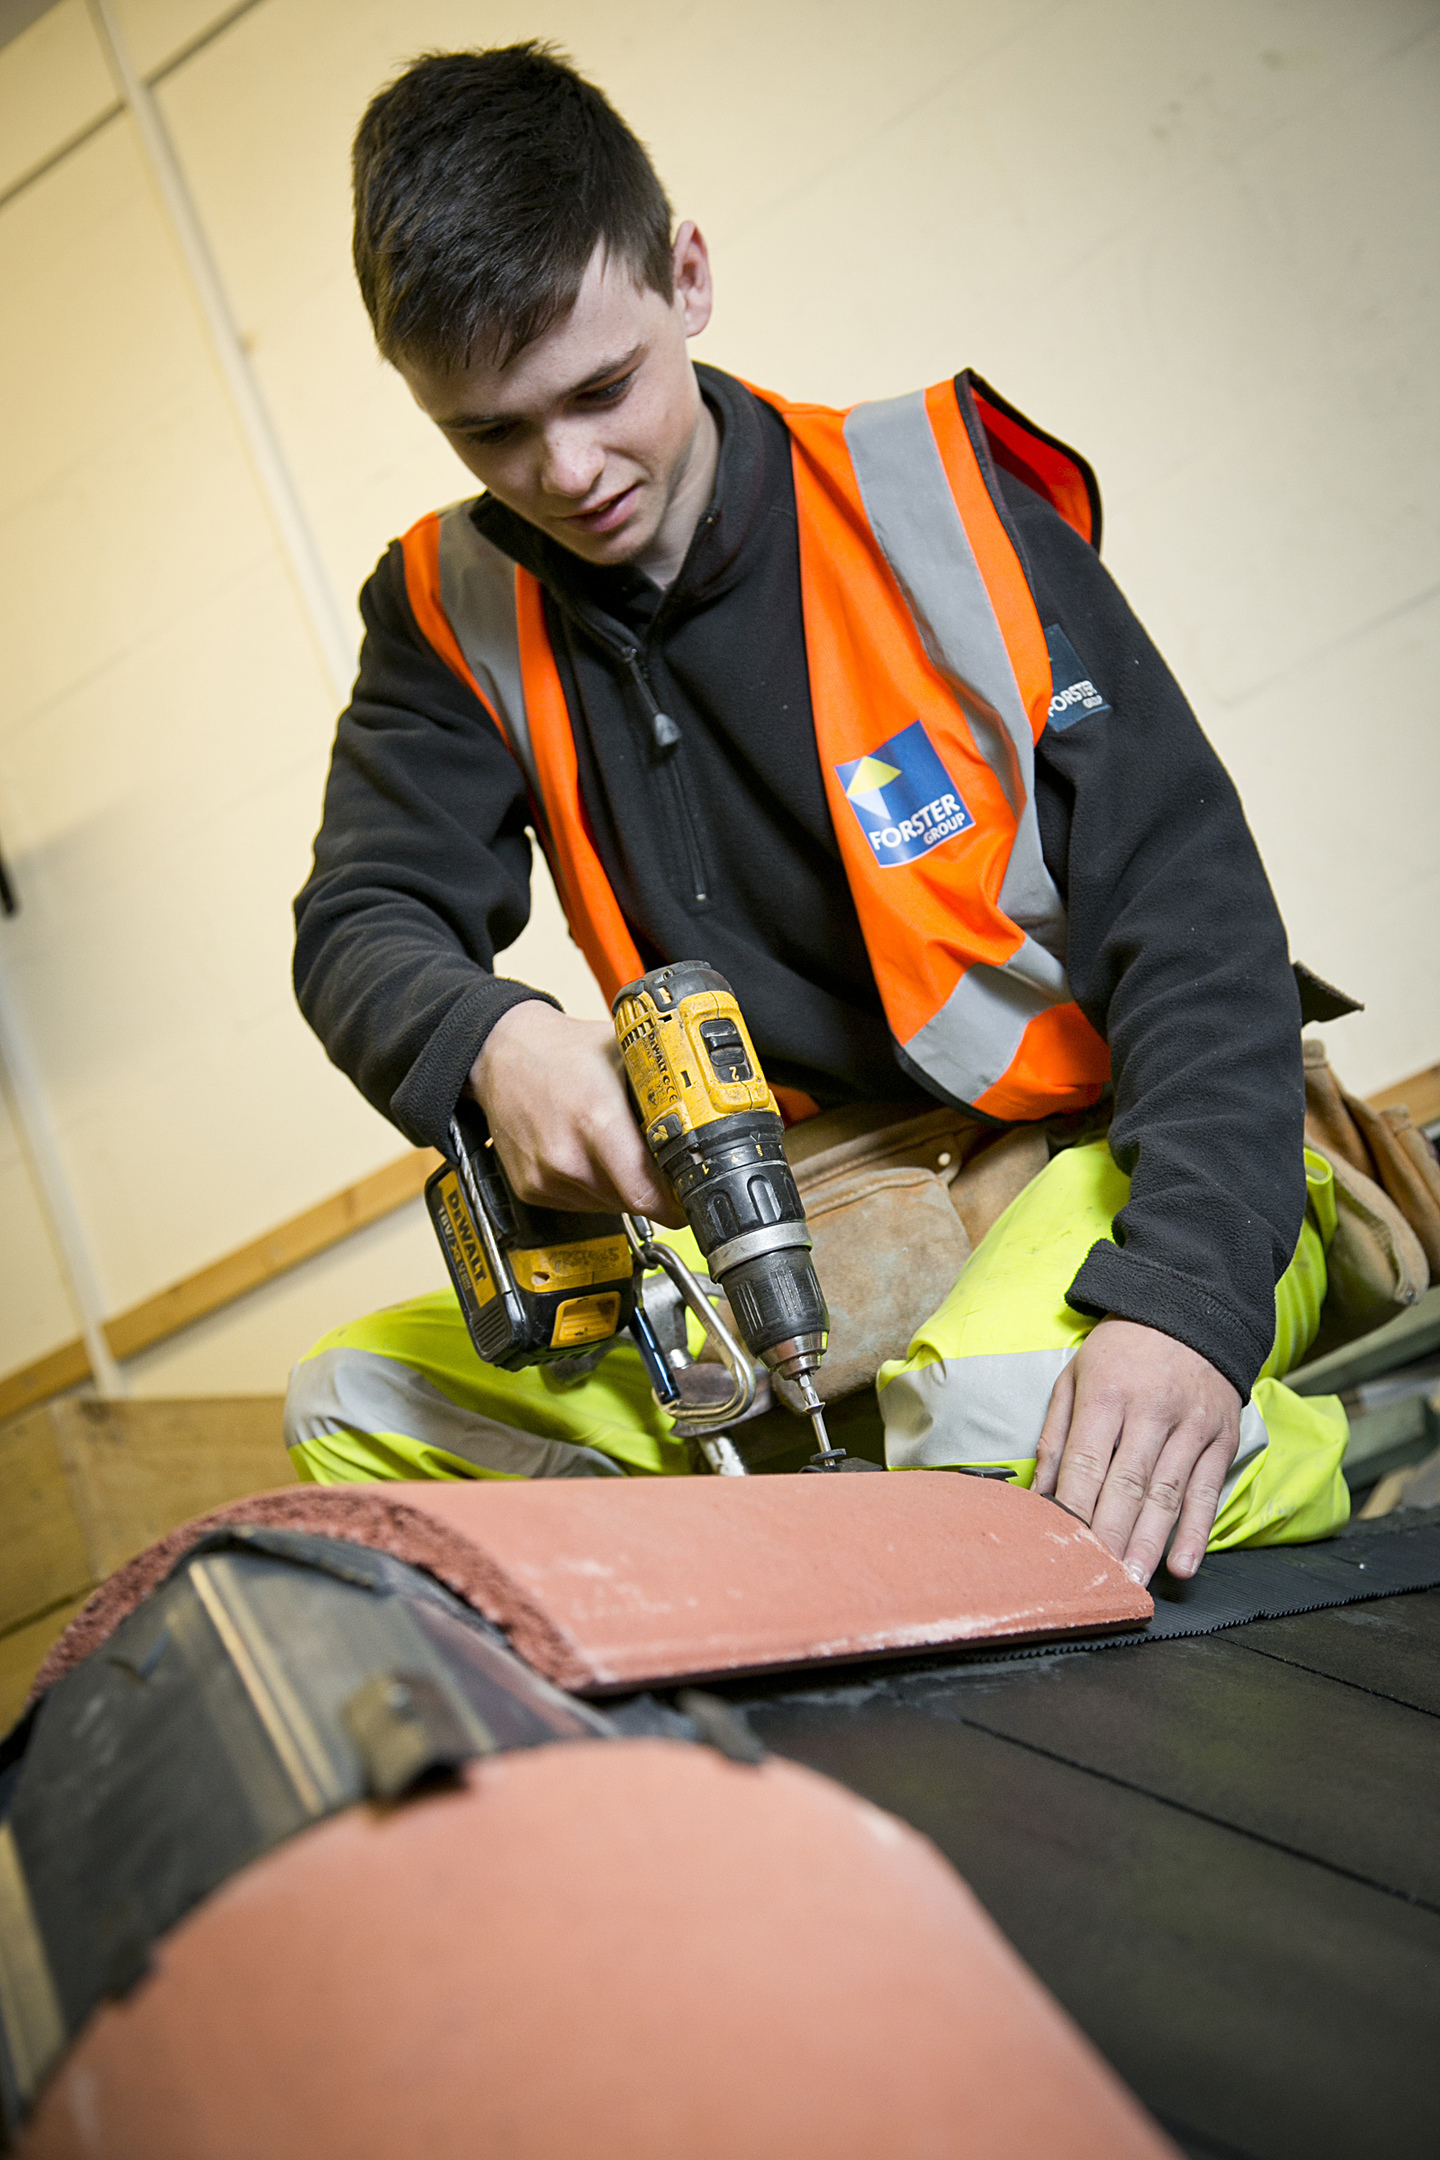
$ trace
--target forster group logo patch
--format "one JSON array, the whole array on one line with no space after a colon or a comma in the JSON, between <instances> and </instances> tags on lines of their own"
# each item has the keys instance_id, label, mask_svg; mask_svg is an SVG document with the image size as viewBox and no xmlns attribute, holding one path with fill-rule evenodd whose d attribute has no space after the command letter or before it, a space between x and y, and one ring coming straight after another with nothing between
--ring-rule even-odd
<instances>
[{"instance_id":1,"label":"forster group logo patch","mask_svg":"<svg viewBox=\"0 0 1440 2160\"><path fill-rule=\"evenodd\" d=\"M1064 731L1086 715L1110 716L1111 708L1080 660L1073 646L1059 627L1053 625L1044 630L1051 664L1053 694L1048 711L1048 725L1057 732Z\"/></svg>"},{"instance_id":2,"label":"forster group logo patch","mask_svg":"<svg viewBox=\"0 0 1440 2160\"><path fill-rule=\"evenodd\" d=\"M930 741L922 721L918 720L859 760L838 764L835 770L856 817L882 868L907 864L971 827L975 822Z\"/></svg>"}]
</instances>

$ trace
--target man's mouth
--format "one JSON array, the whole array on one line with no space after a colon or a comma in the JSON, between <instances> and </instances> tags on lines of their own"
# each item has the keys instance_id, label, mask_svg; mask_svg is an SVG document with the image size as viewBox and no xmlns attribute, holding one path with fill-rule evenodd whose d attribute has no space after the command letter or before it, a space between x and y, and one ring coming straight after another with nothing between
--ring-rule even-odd
<instances>
[{"instance_id":1,"label":"man's mouth","mask_svg":"<svg viewBox=\"0 0 1440 2160\"><path fill-rule=\"evenodd\" d=\"M592 509L565 514L562 521L573 530L593 534L601 534L614 530L626 520L633 506L641 482L636 481L601 502Z\"/></svg>"}]
</instances>

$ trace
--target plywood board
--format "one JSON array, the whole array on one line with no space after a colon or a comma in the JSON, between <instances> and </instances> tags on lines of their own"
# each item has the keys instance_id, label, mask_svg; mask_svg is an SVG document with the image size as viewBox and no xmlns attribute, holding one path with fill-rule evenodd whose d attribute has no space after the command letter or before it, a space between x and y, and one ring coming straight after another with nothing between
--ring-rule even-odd
<instances>
[{"instance_id":1,"label":"plywood board","mask_svg":"<svg viewBox=\"0 0 1440 2160\"><path fill-rule=\"evenodd\" d=\"M0 1634L34 1618L63 1599L87 1590L95 1580L82 1530L75 1510L61 1454L48 1412L42 1409L0 1428L0 1577Z\"/></svg>"},{"instance_id":2,"label":"plywood board","mask_svg":"<svg viewBox=\"0 0 1440 2160\"><path fill-rule=\"evenodd\" d=\"M282 1443L282 1398L247 1397L206 1400L108 1403L73 1401L41 1407L0 1428L0 1723L16 1710L42 1657L93 1588L129 1558L193 1516L264 1488L296 1482Z\"/></svg>"},{"instance_id":3,"label":"plywood board","mask_svg":"<svg viewBox=\"0 0 1440 2160\"><path fill-rule=\"evenodd\" d=\"M49 1409L94 1580L98 1581L179 1524L202 1512L264 1488L296 1482L282 1439L282 1398L269 1396L109 1403L73 1400Z\"/></svg>"}]
</instances>

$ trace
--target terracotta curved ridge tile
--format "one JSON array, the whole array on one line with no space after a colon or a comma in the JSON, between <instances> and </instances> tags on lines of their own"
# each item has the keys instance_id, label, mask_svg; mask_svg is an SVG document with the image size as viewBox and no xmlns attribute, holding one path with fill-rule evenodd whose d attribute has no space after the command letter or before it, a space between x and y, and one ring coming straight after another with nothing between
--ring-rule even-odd
<instances>
[{"instance_id":1,"label":"terracotta curved ridge tile","mask_svg":"<svg viewBox=\"0 0 1440 2160\"><path fill-rule=\"evenodd\" d=\"M520 1653L568 1688L598 1693L673 1680L1146 1623L1154 1605L1089 1529L1051 1502L1015 1486L939 1472L911 1472L882 1478L791 1476L489 1486L435 1484L407 1490L411 1506L482 1545L505 1589L505 1606L483 1608L507 1629Z\"/></svg>"},{"instance_id":2,"label":"terracotta curved ridge tile","mask_svg":"<svg viewBox=\"0 0 1440 2160\"><path fill-rule=\"evenodd\" d=\"M516 1649L547 1677L580 1693L615 1691L673 1680L1146 1623L1154 1607L1090 1530L1055 1505L1018 1487L941 1472L912 1472L883 1478L791 1477L387 1484L290 1488L227 1505L168 1535L103 1584L51 1651L34 1683L36 1695L98 1646L208 1530L237 1523L299 1528L375 1547L427 1570L509 1633Z\"/></svg>"},{"instance_id":3,"label":"terracotta curved ridge tile","mask_svg":"<svg viewBox=\"0 0 1440 2160\"><path fill-rule=\"evenodd\" d=\"M1019 1959L960 1880L924 1838L824 1778L780 1761L740 1767L699 1746L637 1740L548 1746L473 1766L462 1789L391 1809L352 1809L295 1838L219 1890L166 1937L145 1980L93 2017L39 2099L20 2149L27 2160L434 2160L822 2160L936 2160L1177 2160L1172 2147Z\"/></svg>"}]
</instances>

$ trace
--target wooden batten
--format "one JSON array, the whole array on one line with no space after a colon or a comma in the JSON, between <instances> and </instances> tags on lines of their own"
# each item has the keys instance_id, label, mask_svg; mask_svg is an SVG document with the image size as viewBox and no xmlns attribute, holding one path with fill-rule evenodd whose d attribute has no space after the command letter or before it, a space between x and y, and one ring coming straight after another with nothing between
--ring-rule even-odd
<instances>
[{"instance_id":1,"label":"wooden batten","mask_svg":"<svg viewBox=\"0 0 1440 2160\"><path fill-rule=\"evenodd\" d=\"M90 1377L90 1363L83 1341L77 1338L27 1365L0 1379L0 1422L83 1382Z\"/></svg>"},{"instance_id":2,"label":"wooden batten","mask_svg":"<svg viewBox=\"0 0 1440 2160\"><path fill-rule=\"evenodd\" d=\"M1436 1064L1414 1075L1409 1079L1377 1092L1368 1099L1372 1107L1378 1110L1402 1104L1408 1108L1412 1123L1418 1126L1428 1126L1440 1118L1440 1064Z\"/></svg>"},{"instance_id":3,"label":"wooden batten","mask_svg":"<svg viewBox=\"0 0 1440 2160\"><path fill-rule=\"evenodd\" d=\"M413 1151L245 1246L121 1314L105 1325L112 1353L121 1360L139 1353L334 1245L415 1198L441 1158L432 1150Z\"/></svg>"},{"instance_id":4,"label":"wooden batten","mask_svg":"<svg viewBox=\"0 0 1440 2160\"><path fill-rule=\"evenodd\" d=\"M104 1327L113 1354L121 1361L151 1347L340 1242L415 1198L441 1158L432 1150L417 1148L239 1249L114 1317ZM83 1342L77 1339L0 1379L0 1420L17 1414L89 1378L89 1365Z\"/></svg>"}]
</instances>

